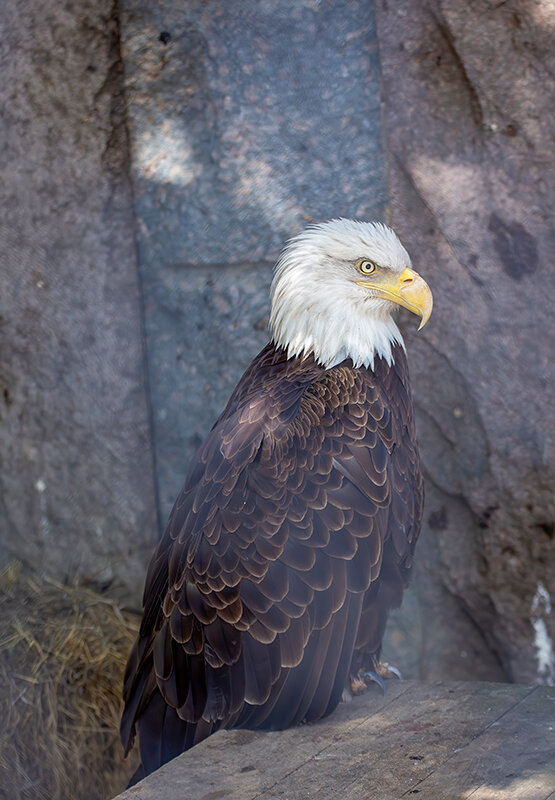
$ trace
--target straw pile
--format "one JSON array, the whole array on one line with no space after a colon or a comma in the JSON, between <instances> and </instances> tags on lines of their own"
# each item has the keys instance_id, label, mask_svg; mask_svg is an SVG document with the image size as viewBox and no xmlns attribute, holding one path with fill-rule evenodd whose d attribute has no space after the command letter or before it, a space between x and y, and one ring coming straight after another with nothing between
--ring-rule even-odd
<instances>
[{"instance_id":1,"label":"straw pile","mask_svg":"<svg viewBox=\"0 0 555 800\"><path fill-rule=\"evenodd\" d=\"M138 761L131 757L124 763L118 736L123 670L138 624L138 619L125 613L111 600L86 588L63 586L50 581L40 583L22 575L19 565L13 564L0 573L0 799L5 800L104 800L123 790Z\"/></svg>"}]
</instances>

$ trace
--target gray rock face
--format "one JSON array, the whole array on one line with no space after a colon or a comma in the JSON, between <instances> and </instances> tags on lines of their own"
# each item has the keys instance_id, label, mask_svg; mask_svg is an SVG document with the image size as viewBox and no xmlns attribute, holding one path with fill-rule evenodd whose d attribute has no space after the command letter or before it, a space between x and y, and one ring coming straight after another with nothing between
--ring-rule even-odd
<instances>
[{"instance_id":1,"label":"gray rock face","mask_svg":"<svg viewBox=\"0 0 555 800\"><path fill-rule=\"evenodd\" d=\"M44 1L32 3L5 0L0 11L3 32L0 38L2 177L0 185L0 282L2 341L0 361L0 513L2 560L15 557L59 580L99 580L136 602L140 596L146 554L155 539L152 464L145 395L138 292L132 223L117 24L111 1L81 1L73 7Z\"/></svg>"},{"instance_id":2,"label":"gray rock face","mask_svg":"<svg viewBox=\"0 0 555 800\"><path fill-rule=\"evenodd\" d=\"M218 415L241 372L265 341L271 267L284 240L311 220L340 216L382 218L386 203L379 84L384 96L391 220L436 295L432 322L418 335L412 320L405 330L415 393L428 499L413 588L389 629L384 655L411 676L555 681L554 625L550 595L554 574L553 390L552 261L555 239L549 217L555 196L552 162L552 12L544 2L378 2L381 77L372 4L286 0L161 2L82 0L72 5L5 1L0 12L2 182L0 186L1 331L0 376L0 559L16 557L58 579L100 580L136 603L156 533L153 459L162 525L196 448ZM120 12L128 112L125 118L116 6ZM140 307L144 306L148 369L144 368ZM154 442L150 439L147 394L151 393Z\"/></svg>"},{"instance_id":3,"label":"gray rock face","mask_svg":"<svg viewBox=\"0 0 555 800\"><path fill-rule=\"evenodd\" d=\"M164 522L198 442L215 421L240 374L267 339L263 318L267 315L270 268L286 238L310 222L336 216L381 217L386 204L379 99L379 66L372 12L365 2L329 4L249 0L239 3L224 2L150 3L122 0L122 28L140 265L145 295L147 344L153 408L158 485Z\"/></svg>"},{"instance_id":4,"label":"gray rock face","mask_svg":"<svg viewBox=\"0 0 555 800\"><path fill-rule=\"evenodd\" d=\"M232 391L251 359L267 342L268 300L272 271L271 264L242 264L227 266L204 266L193 268L189 265L167 267L159 277L156 290L151 297L149 350L154 382L154 420L157 434L159 497L163 524L184 481L191 455L195 452L223 409Z\"/></svg>"},{"instance_id":5,"label":"gray rock face","mask_svg":"<svg viewBox=\"0 0 555 800\"><path fill-rule=\"evenodd\" d=\"M424 7L417 0L377 5L385 98L392 220L419 268L434 287L436 305L432 321L422 334L408 337L428 495L426 527L419 553L417 583L424 614L438 618L438 625L424 625L421 667L424 675L476 676L476 658L495 674L524 682L555 681L553 646L555 628L548 592L554 578L554 467L552 455L554 394L552 304L554 238L551 211L555 197L552 163L554 57L549 32L555 21L548 4L519 2L462 4L447 0Z\"/></svg>"},{"instance_id":6,"label":"gray rock face","mask_svg":"<svg viewBox=\"0 0 555 800\"><path fill-rule=\"evenodd\" d=\"M384 212L385 192L380 126L378 53L372 10L362 1L330 4L292 0L246 0L233 4L225 0L145 3L140 0L122 0L122 32L137 214L140 219L141 265L148 283L167 262L220 264L275 259L285 239L311 219L322 220L334 215L372 217Z\"/></svg>"}]
</instances>

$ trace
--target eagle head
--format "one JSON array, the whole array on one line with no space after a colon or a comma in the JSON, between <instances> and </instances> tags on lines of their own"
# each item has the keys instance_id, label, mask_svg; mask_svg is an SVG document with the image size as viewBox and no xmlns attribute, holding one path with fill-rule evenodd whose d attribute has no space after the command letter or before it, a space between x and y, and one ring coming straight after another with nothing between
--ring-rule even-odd
<instances>
[{"instance_id":1,"label":"eagle head","mask_svg":"<svg viewBox=\"0 0 555 800\"><path fill-rule=\"evenodd\" d=\"M277 264L272 285L270 324L274 342L285 349L289 357L313 355L317 362L329 369L349 357L355 366L372 367L376 356L385 358L391 365L393 358L392 350L396 343L404 347L402 337L394 319L396 307L403 306L421 317L420 329L430 317L433 303L431 291L425 281L412 269L409 255L392 229L380 223L340 219L334 219L324 223L312 225L288 242Z\"/></svg>"}]
</instances>

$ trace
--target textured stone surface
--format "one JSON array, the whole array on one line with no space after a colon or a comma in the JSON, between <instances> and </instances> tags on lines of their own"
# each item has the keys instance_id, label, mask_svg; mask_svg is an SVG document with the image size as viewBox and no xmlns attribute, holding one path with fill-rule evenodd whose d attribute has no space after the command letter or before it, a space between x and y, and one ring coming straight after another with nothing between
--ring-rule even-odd
<instances>
[{"instance_id":1,"label":"textured stone surface","mask_svg":"<svg viewBox=\"0 0 555 800\"><path fill-rule=\"evenodd\" d=\"M382 217L385 197L379 97L379 66L372 8L365 2L334 3L258 0L237 3L122 0L122 35L127 91L139 257L145 295L146 327L153 408L158 485L164 521L197 444L219 414L237 378L267 338L261 318L267 314L269 269L286 239L310 221L337 216ZM258 262L266 262L260 278ZM231 272L224 266L239 265Z\"/></svg>"},{"instance_id":2,"label":"textured stone surface","mask_svg":"<svg viewBox=\"0 0 555 800\"><path fill-rule=\"evenodd\" d=\"M162 521L166 518L184 481L190 458L214 423L250 359L267 343L268 300L272 271L271 264L243 264L223 266L205 266L175 265L162 271L148 302L150 326L149 352L153 367L155 397L154 420L157 432L158 472Z\"/></svg>"},{"instance_id":3,"label":"textured stone surface","mask_svg":"<svg viewBox=\"0 0 555 800\"><path fill-rule=\"evenodd\" d=\"M110 0L82 0L73 4L8 0L1 5L0 72L2 179L0 183L0 282L2 341L0 360L0 513L2 560L15 557L59 580L96 580L122 591L126 599L138 600L143 578L145 557L155 538L152 468L145 396L137 276L133 237L116 15Z\"/></svg>"},{"instance_id":4,"label":"textured stone surface","mask_svg":"<svg viewBox=\"0 0 555 800\"><path fill-rule=\"evenodd\" d=\"M384 655L410 675L553 681L553 618L549 593L554 583L553 434L553 232L549 219L554 197L552 158L552 4L544 2L388 2L377 0L392 220L434 292L437 306L429 326L416 336L413 319L406 327L428 492L425 528L416 559L416 581L388 633ZM378 93L379 70L372 6L362 2L144 2L121 0L139 253L146 315L162 522L183 479L189 458L221 409L242 369L264 342L270 267L284 239L311 219L341 215L381 218L385 200ZM2 561L15 555L59 578L95 578L124 586L128 597L138 597L155 534L152 470L142 367L139 310L115 6L106 0L68 5L6 1L0 11L2 181L0 230L2 351L0 355L0 544Z\"/></svg>"},{"instance_id":5,"label":"textured stone surface","mask_svg":"<svg viewBox=\"0 0 555 800\"><path fill-rule=\"evenodd\" d=\"M552 265L555 240L551 216L555 192L552 166L554 53L550 36L555 20L552 3L518 1L461 4L453 0L425 4L412 0L397 4L379 1L377 7L386 114L392 220L416 263L432 284L436 302L432 322L420 335L407 335L428 493L425 531L417 559L417 586L424 618L421 669L428 677L447 672L470 677L479 663L498 678L500 667L508 678L521 681L554 681L553 642L555 627L548 593L554 582L554 437L553 310L554 275Z\"/></svg>"},{"instance_id":6,"label":"textured stone surface","mask_svg":"<svg viewBox=\"0 0 555 800\"><path fill-rule=\"evenodd\" d=\"M274 259L284 240L309 219L326 219L331 215L373 217L382 213L385 202L379 102L379 61L371 6L361 0L331 4L308 0L244 0L240 3L194 0L185 4L167 0L155 4L141 0L122 0L122 31L137 213L141 221L141 265L148 282L167 263L225 263Z\"/></svg>"}]
</instances>

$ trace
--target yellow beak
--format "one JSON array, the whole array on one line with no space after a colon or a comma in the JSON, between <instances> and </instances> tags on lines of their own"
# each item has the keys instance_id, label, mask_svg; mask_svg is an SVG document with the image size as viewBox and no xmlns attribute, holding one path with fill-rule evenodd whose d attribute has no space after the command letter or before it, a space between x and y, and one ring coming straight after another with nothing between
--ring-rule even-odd
<instances>
[{"instance_id":1,"label":"yellow beak","mask_svg":"<svg viewBox=\"0 0 555 800\"><path fill-rule=\"evenodd\" d=\"M433 299L431 291L428 285L419 274L407 267L395 281L389 280L389 275L385 280L381 275L369 280L357 281L358 285L371 289L377 295L404 307L422 318L418 330L424 327L432 312L433 304Z\"/></svg>"}]
</instances>

